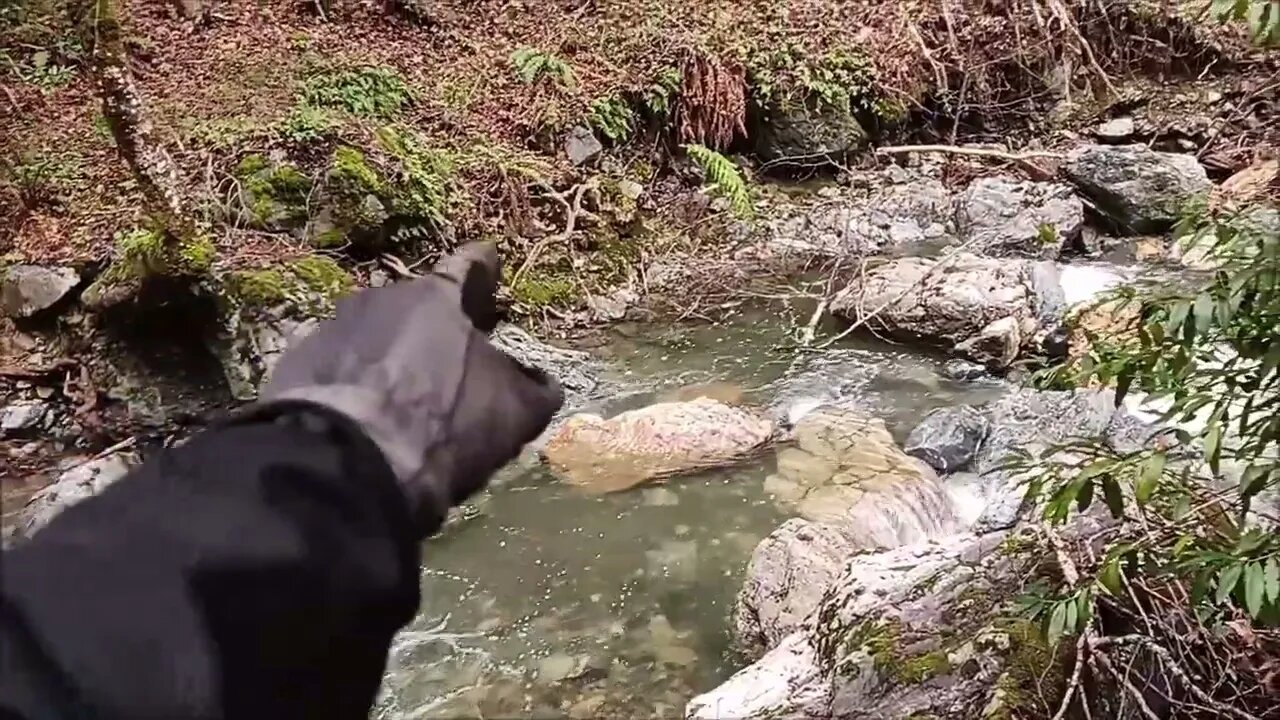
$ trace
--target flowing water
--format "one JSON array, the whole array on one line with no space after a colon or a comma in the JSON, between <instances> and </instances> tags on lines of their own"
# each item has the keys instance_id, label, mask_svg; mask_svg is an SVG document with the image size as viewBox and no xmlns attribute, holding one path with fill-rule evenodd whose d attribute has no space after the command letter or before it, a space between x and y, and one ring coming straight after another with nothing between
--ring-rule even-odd
<instances>
[{"instance_id":1,"label":"flowing water","mask_svg":"<svg viewBox=\"0 0 1280 720\"><path fill-rule=\"evenodd\" d=\"M775 461L768 456L749 465L700 474L612 495L590 496L560 483L529 457L507 469L468 519L424 546L423 604L420 615L395 643L378 713L381 718L532 717L678 717L687 698L714 685L738 668L728 640L729 615L751 550L786 517L761 488ZM780 416L837 396L883 418L899 441L929 408L989 400L1003 391L999 382L956 382L939 376L942 360L886 344L857 340L828 352L799 355L787 347L786 322L767 310L756 310L715 326L621 326L597 352L615 370L619 391L591 409L607 414L645 405L687 384L712 382L741 386L746 400Z\"/></svg>"}]
</instances>

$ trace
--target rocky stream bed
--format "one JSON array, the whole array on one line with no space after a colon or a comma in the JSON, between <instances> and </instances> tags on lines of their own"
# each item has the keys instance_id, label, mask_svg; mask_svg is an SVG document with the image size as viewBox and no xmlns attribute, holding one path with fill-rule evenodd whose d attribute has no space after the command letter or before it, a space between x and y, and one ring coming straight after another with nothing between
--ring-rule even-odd
<instances>
[{"instance_id":1,"label":"rocky stream bed","mask_svg":"<svg viewBox=\"0 0 1280 720\"><path fill-rule=\"evenodd\" d=\"M772 196L762 203L763 220L733 251L779 261L815 256L847 262L844 285L823 302L832 315L819 326L827 338L852 321L871 331L797 349L794 326L814 310L743 301L717 323L612 323L590 352L555 348L512 326L498 331L500 345L561 377L570 395L565 412L542 439L423 547L423 608L395 643L376 716L390 719L463 717L1013 717L1029 699L1028 678L1052 675L1057 660L1031 627L1003 612L1046 554L1015 477L1000 464L1011 448L1039 448L1075 436L1101 437L1120 447L1147 442L1154 430L1105 390L1039 391L1021 386L1027 366L1079 352L1092 338L1123 330L1123 314L1090 305L1106 289L1194 272L1198 258L1173 246L1166 236L1182 203L1213 188L1194 156L1155 152L1141 145L1085 145L1069 153L1061 183L991 175L954 189L941 182L937 157L862 172L844 189ZM53 336L86 321L75 297L85 286L74 269L14 265L5 271L2 308L21 328L11 339L32 371L6 388L0 420L10 467L53 456L36 475L59 477L19 511L15 497L40 482L10 483L4 522L19 537L30 535L65 505L102 489L152 448L148 438L87 456L76 448L87 422L75 413L76 381L52 390ZM293 303L253 313L216 308L218 332L200 340L205 367L148 384L147 365L135 370L117 352L113 392L135 423L151 414L200 418L221 386L239 399L250 398L289 338L309 327ZM1100 520L1086 515L1067 534ZM1278 223L1272 210L1257 222Z\"/></svg>"}]
</instances>

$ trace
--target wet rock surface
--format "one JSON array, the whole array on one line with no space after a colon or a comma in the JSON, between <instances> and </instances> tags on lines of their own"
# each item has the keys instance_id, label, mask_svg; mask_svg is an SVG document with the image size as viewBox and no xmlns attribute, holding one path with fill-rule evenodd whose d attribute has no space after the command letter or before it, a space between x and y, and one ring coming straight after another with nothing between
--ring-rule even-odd
<instances>
[{"instance_id":1,"label":"wet rock surface","mask_svg":"<svg viewBox=\"0 0 1280 720\"><path fill-rule=\"evenodd\" d=\"M1084 206L1070 186L1053 183L1040 183L1001 177L976 179L956 200L956 224L960 239L970 251L991 256L1013 256L1047 259L1054 259L1079 239L1084 225Z\"/></svg>"},{"instance_id":2,"label":"wet rock surface","mask_svg":"<svg viewBox=\"0 0 1280 720\"><path fill-rule=\"evenodd\" d=\"M988 422L986 417L976 409L968 406L941 408L930 413L912 431L905 444L905 452L924 461L941 474L955 472L965 467L975 456L988 431Z\"/></svg>"},{"instance_id":3,"label":"wet rock surface","mask_svg":"<svg viewBox=\"0 0 1280 720\"><path fill-rule=\"evenodd\" d=\"M761 450L772 439L775 429L771 421L751 411L706 398L699 398L685 402L661 403L623 413L607 420L596 415L582 414L569 417L543 449L544 456L553 470L567 481L593 492L616 492L649 481L739 462Z\"/></svg>"},{"instance_id":4,"label":"wet rock surface","mask_svg":"<svg viewBox=\"0 0 1280 720\"><path fill-rule=\"evenodd\" d=\"M1194 155L1158 152L1141 145L1097 145L1078 148L1070 154L1064 169L1068 177L1114 221L1121 230L1135 235L1166 230L1176 222L1185 203L1198 195L1206 194L1212 187L1205 171Z\"/></svg>"},{"instance_id":5,"label":"wet rock surface","mask_svg":"<svg viewBox=\"0 0 1280 720\"><path fill-rule=\"evenodd\" d=\"M92 459L72 467L60 475L56 481L37 493L25 507L13 535L13 540L29 538L67 508L99 493L125 475L129 469L138 463L137 455L129 453L117 453L102 458Z\"/></svg>"},{"instance_id":6,"label":"wet rock surface","mask_svg":"<svg viewBox=\"0 0 1280 720\"><path fill-rule=\"evenodd\" d=\"M912 338L949 348L971 359L997 367L1009 366L1025 348L1032 347L1041 324L1039 318L1040 298L1031 281L1031 262L990 258L960 252L949 260L913 257L892 259L869 270L836 295L830 306L833 313L854 322L880 308L870 321L872 325L897 337Z\"/></svg>"}]
</instances>

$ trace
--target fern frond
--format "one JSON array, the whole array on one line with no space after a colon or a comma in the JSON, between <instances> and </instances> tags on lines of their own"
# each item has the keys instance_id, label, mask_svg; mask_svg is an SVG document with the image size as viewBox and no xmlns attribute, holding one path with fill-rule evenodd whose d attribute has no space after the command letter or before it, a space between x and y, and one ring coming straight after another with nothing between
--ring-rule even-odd
<instances>
[{"instance_id":1,"label":"fern frond","mask_svg":"<svg viewBox=\"0 0 1280 720\"><path fill-rule=\"evenodd\" d=\"M754 213L750 190L742 170L731 160L720 153L705 146L697 144L687 144L682 146L686 152L702 170L707 181L713 191L723 197L727 198L734 213L741 218L750 218Z\"/></svg>"}]
</instances>

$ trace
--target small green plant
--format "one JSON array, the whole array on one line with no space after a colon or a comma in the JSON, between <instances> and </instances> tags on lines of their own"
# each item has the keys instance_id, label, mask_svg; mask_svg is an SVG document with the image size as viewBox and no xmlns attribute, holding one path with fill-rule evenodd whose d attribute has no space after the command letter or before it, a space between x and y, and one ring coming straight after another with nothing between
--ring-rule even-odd
<instances>
[{"instance_id":1,"label":"small green plant","mask_svg":"<svg viewBox=\"0 0 1280 720\"><path fill-rule=\"evenodd\" d=\"M511 62L520 81L527 85L532 85L545 78L562 87L571 88L576 86L576 77L571 66L557 56L531 47L521 47L512 53Z\"/></svg>"},{"instance_id":2,"label":"small green plant","mask_svg":"<svg viewBox=\"0 0 1280 720\"><path fill-rule=\"evenodd\" d=\"M19 158L19 162L5 169L19 192L19 197L25 206L30 207L57 202L82 174L81 161L76 157L65 157L49 154L37 154Z\"/></svg>"},{"instance_id":3,"label":"small green plant","mask_svg":"<svg viewBox=\"0 0 1280 720\"><path fill-rule=\"evenodd\" d=\"M329 136L339 127L339 123L330 111L304 103L293 106L288 116L277 125L276 132L281 139L297 144L304 144L322 139Z\"/></svg>"},{"instance_id":4,"label":"small green plant","mask_svg":"<svg viewBox=\"0 0 1280 720\"><path fill-rule=\"evenodd\" d=\"M589 118L590 124L615 143L621 143L630 138L634 131L635 117L629 105L620 95L597 99L592 103Z\"/></svg>"},{"instance_id":5,"label":"small green plant","mask_svg":"<svg viewBox=\"0 0 1280 720\"><path fill-rule=\"evenodd\" d=\"M46 49L34 51L24 62L15 61L7 51L0 51L0 59L4 60L14 74L24 82L37 86L43 92L47 94L65 86L74 79L76 71L75 65L70 58L53 53Z\"/></svg>"},{"instance_id":6,"label":"small green plant","mask_svg":"<svg viewBox=\"0 0 1280 720\"><path fill-rule=\"evenodd\" d=\"M385 152L398 162L398 177L393 178L394 193L392 205L397 214L426 220L437 226L445 223L456 201L456 188L454 184L455 165L449 154L426 146L413 131L392 127L382 127L376 133L378 143Z\"/></svg>"},{"instance_id":7,"label":"small green plant","mask_svg":"<svg viewBox=\"0 0 1280 720\"><path fill-rule=\"evenodd\" d=\"M754 213L750 190L741 169L731 160L720 153L699 144L691 144L682 146L692 160L702 169L711 191L727 199L734 213L743 218L751 217Z\"/></svg>"},{"instance_id":8,"label":"small green plant","mask_svg":"<svg viewBox=\"0 0 1280 720\"><path fill-rule=\"evenodd\" d=\"M843 110L853 109L875 111L875 74L869 58L861 51L840 49L815 58L799 43L789 39L766 51L758 51L747 59L754 94L764 103L791 106L813 100L825 106Z\"/></svg>"},{"instance_id":9,"label":"small green plant","mask_svg":"<svg viewBox=\"0 0 1280 720\"><path fill-rule=\"evenodd\" d=\"M319 72L310 77L305 84L302 96L304 103L314 108L340 109L358 117L385 119L391 118L415 101L415 94L396 70L383 66L363 66L344 70Z\"/></svg>"},{"instance_id":10,"label":"small green plant","mask_svg":"<svg viewBox=\"0 0 1280 720\"><path fill-rule=\"evenodd\" d=\"M1280 45L1280 3L1273 0L1213 0L1209 10L1221 23L1230 20L1241 21L1245 23L1254 42L1261 45Z\"/></svg>"},{"instance_id":11,"label":"small green plant","mask_svg":"<svg viewBox=\"0 0 1280 720\"><path fill-rule=\"evenodd\" d=\"M644 90L643 97L645 107L652 116L659 118L667 118L670 114L684 81L683 75L677 67L666 67L659 72L653 82Z\"/></svg>"}]
</instances>

